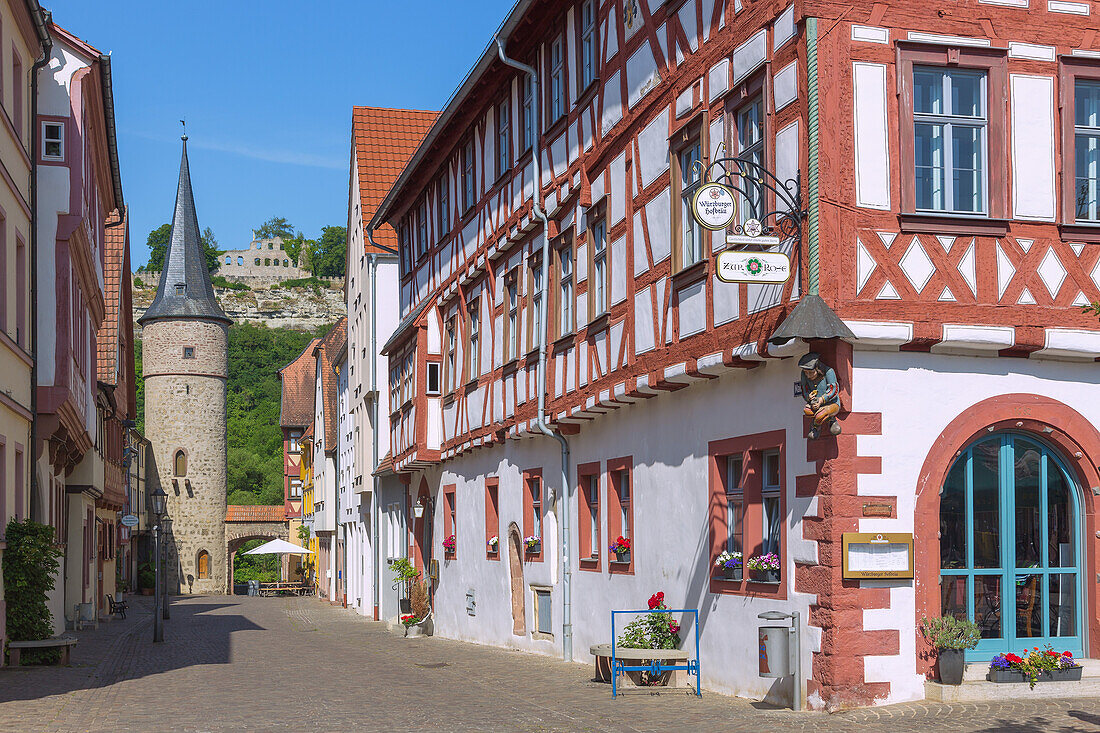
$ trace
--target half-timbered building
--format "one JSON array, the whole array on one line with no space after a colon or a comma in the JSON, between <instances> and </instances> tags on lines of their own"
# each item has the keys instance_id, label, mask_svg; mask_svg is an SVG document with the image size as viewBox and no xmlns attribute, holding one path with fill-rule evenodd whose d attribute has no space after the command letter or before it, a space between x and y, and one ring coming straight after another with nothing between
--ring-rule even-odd
<instances>
[{"instance_id":1,"label":"half-timbered building","mask_svg":"<svg viewBox=\"0 0 1100 733\"><path fill-rule=\"evenodd\" d=\"M916 626L922 615L962 614L978 622L983 636L970 661L1047 642L1086 656L1100 653L1093 518L1100 444L1097 379L1100 327L1082 308L1100 297L1100 60L1089 2L973 0L963 3L599 0L548 2L520 0L433 125L370 223L395 225L399 236L401 323L388 342L391 461L408 488L409 555L433 577L435 633L588 661L590 645L610 641L610 611L642 607L659 590L674 608L697 608L706 688L785 701L792 686L757 676L757 614L773 610L801 613L802 687L812 707L921 699L933 662ZM791 259L793 276L782 284L720 282L715 259L752 219L762 220ZM842 541L851 532L914 534L915 579L844 579ZM815 352L840 380L839 434L808 440L797 361ZM728 231L710 232L693 219L691 198L705 177L736 183L741 212ZM725 576L714 565L721 552L779 556L779 573ZM626 558L608 550L620 535L632 543Z\"/></svg>"}]
</instances>

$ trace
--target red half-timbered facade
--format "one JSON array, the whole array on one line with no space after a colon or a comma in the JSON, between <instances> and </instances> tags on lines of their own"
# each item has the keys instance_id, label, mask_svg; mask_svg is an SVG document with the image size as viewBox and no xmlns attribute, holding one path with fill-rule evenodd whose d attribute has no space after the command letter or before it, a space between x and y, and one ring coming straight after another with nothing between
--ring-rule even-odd
<instances>
[{"instance_id":1,"label":"red half-timbered facade","mask_svg":"<svg viewBox=\"0 0 1100 733\"><path fill-rule=\"evenodd\" d=\"M953 4L595 0L588 2L520 2L497 32L505 55L536 70L538 83L501 61L492 43L435 122L374 217L399 232L401 322L388 342L392 462L436 531L417 525L408 538L415 557L439 559L434 628L440 634L578 658L609 636L609 610L640 607L658 589L678 607L710 609L700 637L706 653L730 663L704 672L703 685L716 690L784 701L792 690L757 677L755 638L729 629L751 627L762 610L802 613L802 688L809 706L830 708L922 698L933 667L917 625L922 615L954 614L975 620L983 636L970 661L1048 641L1090 657L1100 652L1092 522L1097 442L1093 364L1100 353L1100 326L1082 307L1100 299L1100 48L1094 48L1091 2L981 1ZM693 223L689 199L710 164L732 155L801 185L801 230L773 247L791 256L793 276L783 285L719 282L715 262L727 239ZM883 582L843 578L842 538L846 532L912 533L917 577ZM834 369L840 385L840 434L808 441L795 357L811 351ZM798 304L817 294L852 333L839 340L807 331L771 340ZM713 565L721 553L779 557L780 571L728 577ZM773 189L748 186L742 212L780 208ZM568 455L536 425L541 393L548 427L569 445ZM607 545L621 534L633 545L625 563ZM538 379L539 343L546 343L546 378ZM440 543L452 534L458 548L445 554ZM477 619L462 610L478 595ZM561 591L569 572L573 600Z\"/></svg>"}]
</instances>

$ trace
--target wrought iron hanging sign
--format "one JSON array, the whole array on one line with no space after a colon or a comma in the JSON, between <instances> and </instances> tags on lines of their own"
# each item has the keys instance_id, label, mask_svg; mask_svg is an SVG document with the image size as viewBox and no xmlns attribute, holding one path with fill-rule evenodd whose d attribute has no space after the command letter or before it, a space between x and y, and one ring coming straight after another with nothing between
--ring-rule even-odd
<instances>
[{"instance_id":1,"label":"wrought iron hanging sign","mask_svg":"<svg viewBox=\"0 0 1100 733\"><path fill-rule=\"evenodd\" d=\"M737 216L736 196L732 190L722 183L703 183L695 193L692 200L692 211L695 219L702 226L711 230L722 230L727 229Z\"/></svg>"}]
</instances>

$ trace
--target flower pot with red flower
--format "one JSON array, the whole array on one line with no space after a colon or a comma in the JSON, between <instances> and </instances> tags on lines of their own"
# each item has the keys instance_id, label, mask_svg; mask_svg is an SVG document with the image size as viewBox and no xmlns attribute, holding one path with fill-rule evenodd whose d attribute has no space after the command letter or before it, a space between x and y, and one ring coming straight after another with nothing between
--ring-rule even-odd
<instances>
[{"instance_id":1,"label":"flower pot with red flower","mask_svg":"<svg viewBox=\"0 0 1100 733\"><path fill-rule=\"evenodd\" d=\"M993 682L1028 682L1032 689L1038 681L1071 681L1080 680L1083 668L1073 657L1070 651L1057 652L1048 644L1044 650L1034 647L1023 656L1012 653L997 654L992 660L987 678Z\"/></svg>"},{"instance_id":2,"label":"flower pot with red flower","mask_svg":"<svg viewBox=\"0 0 1100 733\"><path fill-rule=\"evenodd\" d=\"M945 616L937 618L921 618L920 628L927 641L936 649L940 683L950 685L961 685L965 668L965 650L974 648L980 640L980 631L975 623L966 619L960 619L953 616Z\"/></svg>"},{"instance_id":3,"label":"flower pot with red flower","mask_svg":"<svg viewBox=\"0 0 1100 733\"><path fill-rule=\"evenodd\" d=\"M443 547L447 556L452 557L455 555L457 544L457 540L456 535L452 534L443 540Z\"/></svg>"},{"instance_id":4,"label":"flower pot with red flower","mask_svg":"<svg viewBox=\"0 0 1100 733\"><path fill-rule=\"evenodd\" d=\"M424 619L414 614L408 614L400 616L400 622L405 627L405 638L419 638L423 636L423 625Z\"/></svg>"},{"instance_id":5,"label":"flower pot with red flower","mask_svg":"<svg viewBox=\"0 0 1100 733\"><path fill-rule=\"evenodd\" d=\"M618 563L629 564L631 559L631 544L629 539L620 535L609 547L615 558L612 562Z\"/></svg>"}]
</instances>

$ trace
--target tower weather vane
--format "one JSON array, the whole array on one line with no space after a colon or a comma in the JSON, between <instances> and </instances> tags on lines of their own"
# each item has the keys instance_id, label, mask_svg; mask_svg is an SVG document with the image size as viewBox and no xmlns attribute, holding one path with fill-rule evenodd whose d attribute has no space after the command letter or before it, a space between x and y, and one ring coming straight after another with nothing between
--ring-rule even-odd
<instances>
[{"instance_id":1,"label":"tower weather vane","mask_svg":"<svg viewBox=\"0 0 1100 733\"><path fill-rule=\"evenodd\" d=\"M181 119L180 122L183 129L183 133L181 137L182 140L187 141L188 137L186 133L186 124L185 119Z\"/></svg>"}]
</instances>

